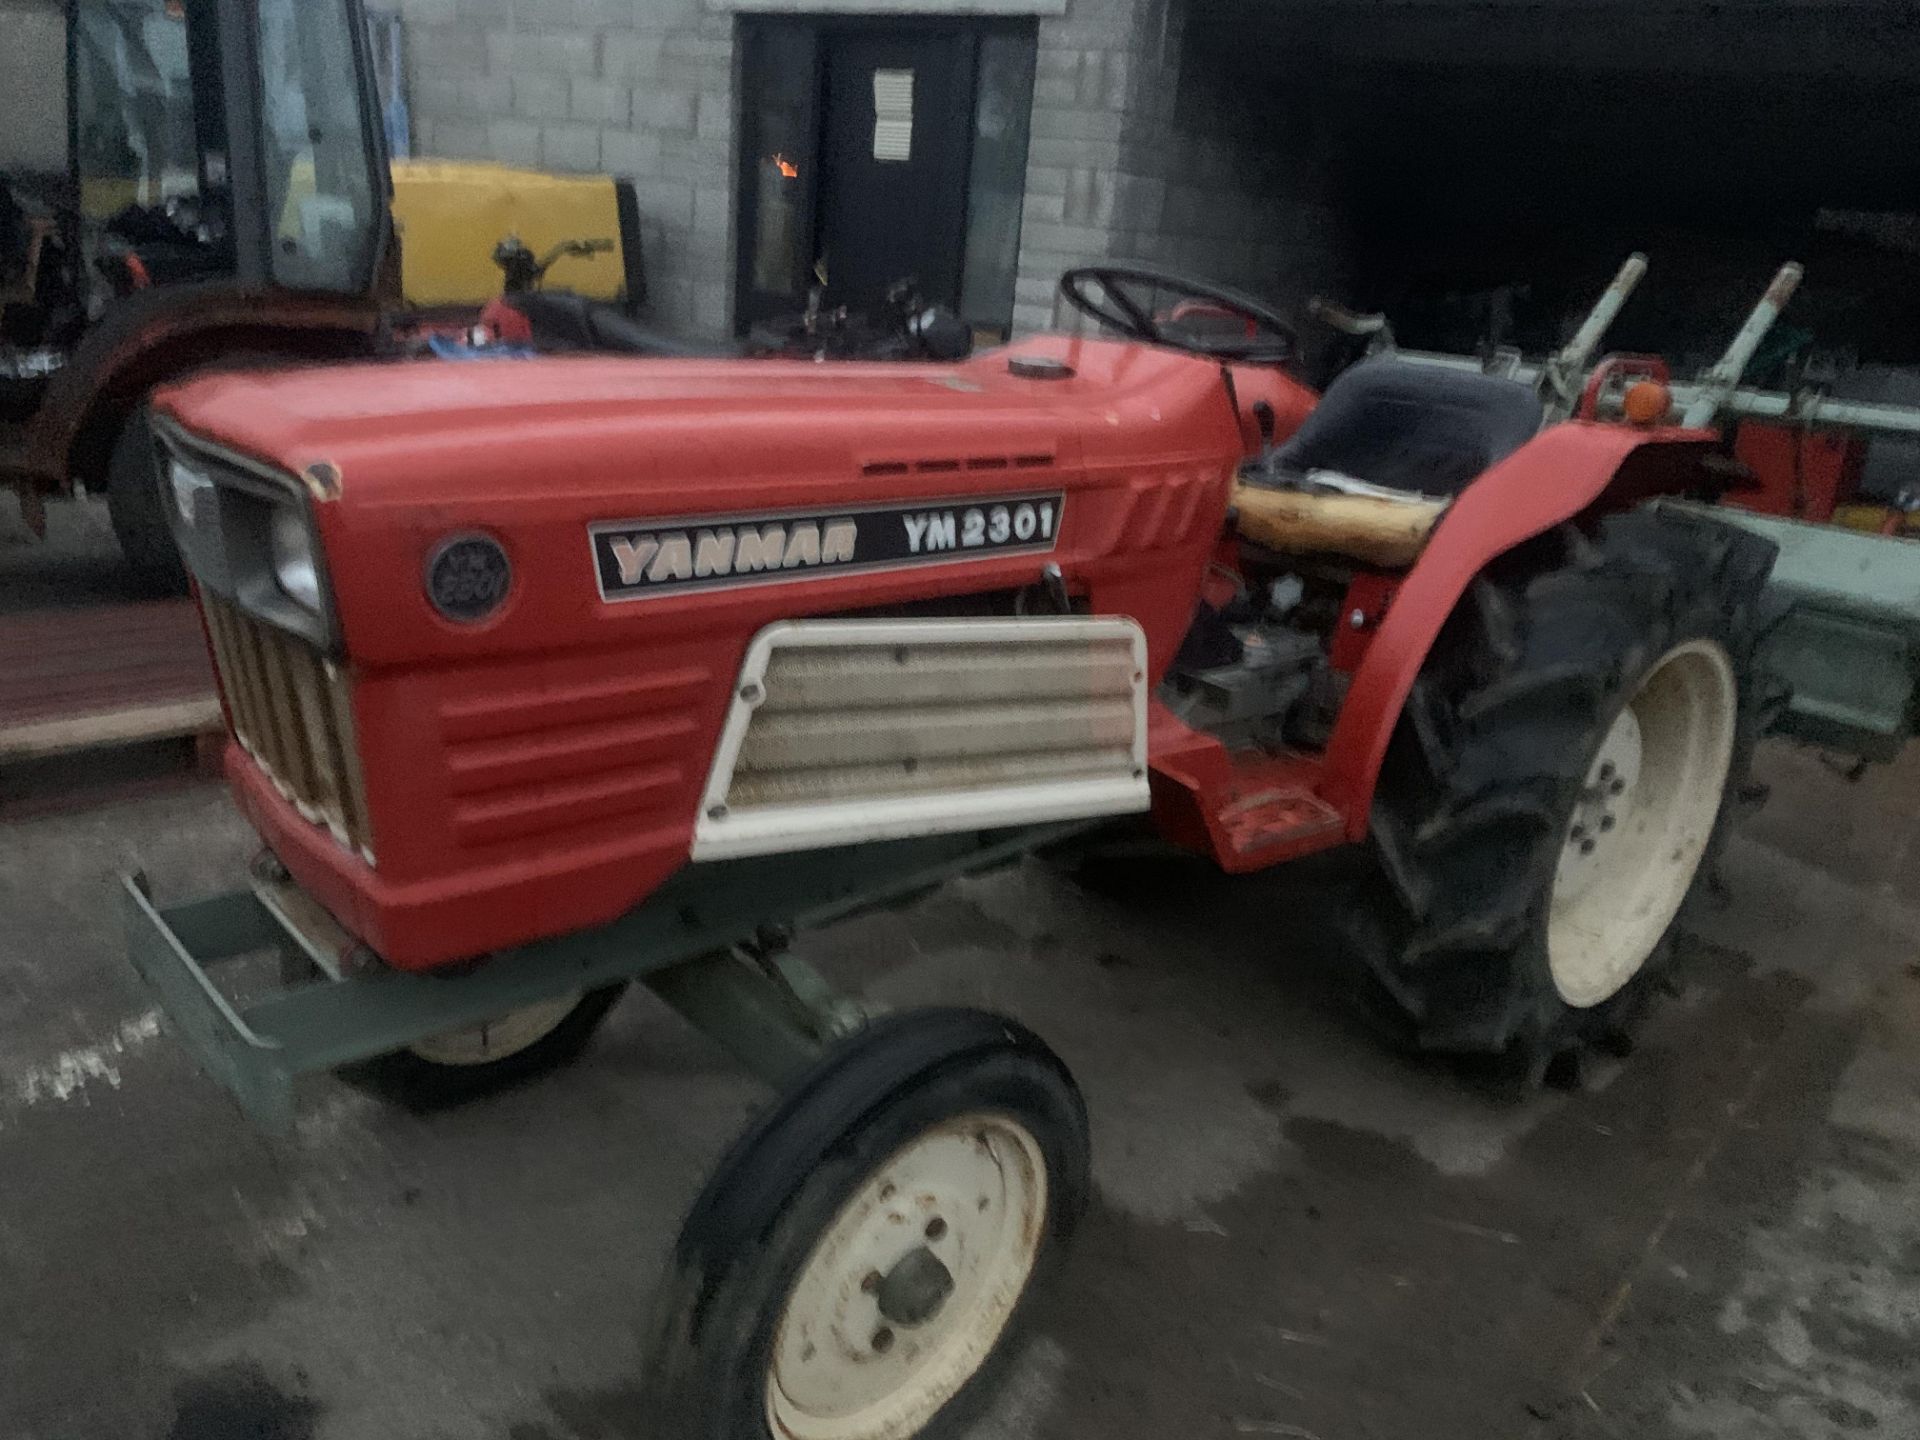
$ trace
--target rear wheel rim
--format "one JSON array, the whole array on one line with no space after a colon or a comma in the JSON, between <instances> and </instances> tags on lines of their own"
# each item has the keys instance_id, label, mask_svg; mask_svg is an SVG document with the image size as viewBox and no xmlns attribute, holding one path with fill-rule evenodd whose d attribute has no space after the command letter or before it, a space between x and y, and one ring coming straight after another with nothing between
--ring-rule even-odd
<instances>
[{"instance_id":1,"label":"rear wheel rim","mask_svg":"<svg viewBox=\"0 0 1920 1440\"><path fill-rule=\"evenodd\" d=\"M410 1046L412 1053L431 1064L465 1068L498 1062L528 1049L553 1033L581 1001L581 996L574 992L518 1009L477 1025L443 1033Z\"/></svg>"},{"instance_id":2,"label":"rear wheel rim","mask_svg":"<svg viewBox=\"0 0 1920 1440\"><path fill-rule=\"evenodd\" d=\"M804 1262L776 1325L766 1385L768 1429L783 1440L884 1440L916 1433L965 1385L992 1352L1030 1279L1045 1235L1048 1183L1044 1152L1026 1127L1003 1115L970 1113L924 1131L869 1174L833 1219Z\"/></svg>"},{"instance_id":3,"label":"rear wheel rim","mask_svg":"<svg viewBox=\"0 0 1920 1440\"><path fill-rule=\"evenodd\" d=\"M1711 842L1731 765L1739 700L1732 664L1722 645L1697 638L1671 648L1652 666L1612 723L1593 759L1564 833L1556 867L1548 923L1548 962L1560 998L1574 1008L1588 1008L1610 999L1634 979L1676 916Z\"/></svg>"}]
</instances>

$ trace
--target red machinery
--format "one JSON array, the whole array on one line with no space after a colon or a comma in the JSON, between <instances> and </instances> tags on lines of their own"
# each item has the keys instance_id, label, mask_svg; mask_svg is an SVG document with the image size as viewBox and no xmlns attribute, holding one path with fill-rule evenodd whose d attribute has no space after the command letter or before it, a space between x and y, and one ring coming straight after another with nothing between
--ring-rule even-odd
<instances>
[{"instance_id":1,"label":"red machinery","mask_svg":"<svg viewBox=\"0 0 1920 1440\"><path fill-rule=\"evenodd\" d=\"M1537 393L1512 381L1370 360L1315 398L1286 374L1286 323L1246 297L1140 270L1073 271L1064 294L1125 341L1045 336L949 366L580 359L216 377L166 392L157 405L177 534L198 586L232 732L228 776L273 857L252 893L164 909L130 883L133 955L209 1066L257 1116L284 1122L297 1073L399 1050L411 1079L497 1079L573 1053L625 979L638 977L790 1090L721 1165L683 1233L649 1375L673 1436L906 1436L941 1411L993 1352L1048 1243L1067 1230L1086 1188L1085 1124L1065 1069L1019 1026L966 1011L864 1025L784 948L789 931L1149 808L1159 832L1240 872L1371 836L1380 864L1363 947L1368 972L1423 1045L1514 1052L1534 1068L1625 1020L1716 835L1760 717L1750 661L1766 543L1642 501L1707 485L1710 430L1577 419L1545 427ZM210 965L264 945L292 951L315 969L313 982L246 1008L224 996Z\"/></svg>"},{"instance_id":2,"label":"red machinery","mask_svg":"<svg viewBox=\"0 0 1920 1440\"><path fill-rule=\"evenodd\" d=\"M1156 680L1173 659L1218 535L1243 440L1216 365L1111 342L1046 339L1017 351L1014 366L1058 357L1070 374L1026 379L999 353L933 375L887 363L822 368L806 362L578 360L550 365L339 367L318 388L291 373L238 375L172 392L159 407L180 464L218 473L236 457L287 457L318 499L307 512L325 567L325 644L350 635L356 785L330 707L319 714L325 744L278 748L272 717L241 708L229 771L242 806L298 880L390 964L419 969L615 918L687 862L713 754L749 643L768 624L805 615L847 615L957 592L1016 595L1052 563L1075 606L1140 622ZM513 578L500 606L476 622L448 620L420 584L397 594L394 574L423 575L448 537L493 536ZM201 587L230 702L280 642L244 604ZM1297 424L1313 398L1278 371L1246 372L1242 388ZM782 528L779 553L747 555L745 525ZM662 543L627 582L614 546ZM724 570L696 551L702 533L733 542ZM857 527L849 552L835 550L835 521ZM917 553L904 525L934 517ZM684 540L686 572L662 570Z\"/></svg>"},{"instance_id":3,"label":"red machinery","mask_svg":"<svg viewBox=\"0 0 1920 1440\"><path fill-rule=\"evenodd\" d=\"M1584 357L1596 349L1607 313L1618 308L1645 267L1644 257L1633 256L1568 351L1536 365L1507 349L1473 357L1396 349L1383 317L1358 317L1324 305L1321 314L1369 346L1408 364L1503 375L1537 387L1574 417L1654 425L1670 416L1681 424L1722 427L1721 454L1711 462L1719 481L1698 498L1715 502L1712 518L1760 538L1777 552L1763 599L1770 618L1758 665L1785 702L1771 722L1772 732L1857 761L1890 761L1920 728L1920 548L1909 543L1920 504L1920 406L1847 397L1837 375L1800 374L1789 389L1767 390L1743 385L1742 372L1803 278L1799 264L1782 265L1720 359L1697 377L1670 380L1664 360L1643 356L1613 356L1586 372Z\"/></svg>"}]
</instances>

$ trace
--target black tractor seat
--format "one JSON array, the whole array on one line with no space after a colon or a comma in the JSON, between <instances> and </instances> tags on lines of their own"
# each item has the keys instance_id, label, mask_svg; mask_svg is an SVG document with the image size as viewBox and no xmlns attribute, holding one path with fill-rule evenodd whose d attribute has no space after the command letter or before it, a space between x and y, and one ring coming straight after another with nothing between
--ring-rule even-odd
<instances>
[{"instance_id":1,"label":"black tractor seat","mask_svg":"<svg viewBox=\"0 0 1920 1440\"><path fill-rule=\"evenodd\" d=\"M1329 471L1385 489L1432 497L1454 498L1477 476L1532 438L1542 421L1542 408L1532 388L1510 379L1380 357L1353 366L1328 386L1321 401L1298 430L1272 457L1252 483L1284 484L1311 471Z\"/></svg>"},{"instance_id":2,"label":"black tractor seat","mask_svg":"<svg viewBox=\"0 0 1920 1440\"><path fill-rule=\"evenodd\" d=\"M1361 362L1338 377L1294 436L1274 453L1244 467L1233 503L1240 536L1273 553L1333 555L1384 569L1401 569L1415 562L1447 507L1475 478L1537 434L1543 411L1532 389L1520 383L1479 373L1445 370L1384 357Z\"/></svg>"}]
</instances>

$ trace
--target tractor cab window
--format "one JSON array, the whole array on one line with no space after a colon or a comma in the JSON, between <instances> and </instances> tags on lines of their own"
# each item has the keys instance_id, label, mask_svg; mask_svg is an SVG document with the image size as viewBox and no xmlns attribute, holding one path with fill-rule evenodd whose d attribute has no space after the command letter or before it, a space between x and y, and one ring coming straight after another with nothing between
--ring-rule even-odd
<instances>
[{"instance_id":1,"label":"tractor cab window","mask_svg":"<svg viewBox=\"0 0 1920 1440\"><path fill-rule=\"evenodd\" d=\"M74 64L78 93L74 129L83 214L104 221L128 205L159 208L171 201L198 198L200 186L187 27L181 7L154 0L88 0L75 9Z\"/></svg>"},{"instance_id":2,"label":"tractor cab window","mask_svg":"<svg viewBox=\"0 0 1920 1440\"><path fill-rule=\"evenodd\" d=\"M196 108L196 78L205 65L181 0L80 0L67 11L73 70L71 192L79 261L72 279L87 315L96 315L110 299L159 284L231 275L233 262L224 136L216 120Z\"/></svg>"},{"instance_id":3,"label":"tractor cab window","mask_svg":"<svg viewBox=\"0 0 1920 1440\"><path fill-rule=\"evenodd\" d=\"M122 294L154 284L209 278L230 272L229 195L222 163L203 164L203 149L220 149L198 125L189 23L179 0L83 0L72 8L73 164L82 253L91 285Z\"/></svg>"},{"instance_id":4,"label":"tractor cab window","mask_svg":"<svg viewBox=\"0 0 1920 1440\"><path fill-rule=\"evenodd\" d=\"M260 7L260 62L263 73L264 129L262 151L268 218L272 228L272 274L277 283L292 288L362 292L371 282L380 233L375 141L368 131L356 58L351 9L341 0L262 0Z\"/></svg>"}]
</instances>

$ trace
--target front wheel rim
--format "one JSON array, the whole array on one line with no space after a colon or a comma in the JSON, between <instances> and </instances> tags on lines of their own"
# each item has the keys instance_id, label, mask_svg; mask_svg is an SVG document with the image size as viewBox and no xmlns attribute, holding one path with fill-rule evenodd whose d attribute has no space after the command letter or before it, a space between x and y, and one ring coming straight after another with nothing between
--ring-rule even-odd
<instances>
[{"instance_id":1,"label":"front wheel rim","mask_svg":"<svg viewBox=\"0 0 1920 1440\"><path fill-rule=\"evenodd\" d=\"M1046 1229L1048 1178L1043 1151L1027 1127L1002 1114L968 1114L941 1123L918 1135L870 1173L834 1217L800 1269L776 1326L766 1384L766 1414L771 1433L783 1440L883 1440L915 1434L972 1378L996 1345L1032 1276Z\"/></svg>"},{"instance_id":2,"label":"front wheel rim","mask_svg":"<svg viewBox=\"0 0 1920 1440\"><path fill-rule=\"evenodd\" d=\"M469 1068L494 1063L525 1051L555 1031L582 1000L576 991L558 997L526 1006L485 1022L418 1041L411 1048L412 1053L429 1063L456 1068Z\"/></svg>"},{"instance_id":3,"label":"front wheel rim","mask_svg":"<svg viewBox=\"0 0 1920 1440\"><path fill-rule=\"evenodd\" d=\"M1712 839L1729 775L1737 726L1738 694L1732 663L1720 643L1697 638L1671 648L1651 667L1613 721L1593 759L1561 840L1548 919L1548 962L1554 986L1569 1007L1590 1008L1615 995L1635 977L1678 913Z\"/></svg>"}]
</instances>

